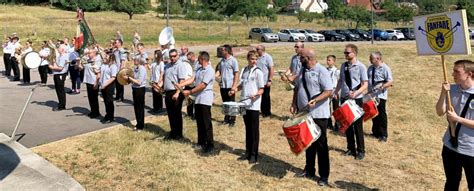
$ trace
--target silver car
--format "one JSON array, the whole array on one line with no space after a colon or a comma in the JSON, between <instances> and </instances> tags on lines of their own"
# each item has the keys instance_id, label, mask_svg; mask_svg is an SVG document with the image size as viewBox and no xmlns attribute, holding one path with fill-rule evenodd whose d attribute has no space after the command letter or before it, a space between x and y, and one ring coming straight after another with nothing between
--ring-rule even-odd
<instances>
[{"instance_id":1,"label":"silver car","mask_svg":"<svg viewBox=\"0 0 474 191\"><path fill-rule=\"evenodd\" d=\"M298 29L299 32L304 34L305 35L308 42L324 42L325 40L325 39L324 35L318 33L310 29Z\"/></svg>"},{"instance_id":2,"label":"silver car","mask_svg":"<svg viewBox=\"0 0 474 191\"><path fill-rule=\"evenodd\" d=\"M280 41L285 41L292 42L299 41L303 42L306 40L306 36L298 31L293 29L282 29L278 34Z\"/></svg>"},{"instance_id":3,"label":"silver car","mask_svg":"<svg viewBox=\"0 0 474 191\"><path fill-rule=\"evenodd\" d=\"M252 28L249 32L249 39L255 39L259 40L263 42L277 42L279 39L277 34L273 33L271 29L269 28Z\"/></svg>"}]
</instances>

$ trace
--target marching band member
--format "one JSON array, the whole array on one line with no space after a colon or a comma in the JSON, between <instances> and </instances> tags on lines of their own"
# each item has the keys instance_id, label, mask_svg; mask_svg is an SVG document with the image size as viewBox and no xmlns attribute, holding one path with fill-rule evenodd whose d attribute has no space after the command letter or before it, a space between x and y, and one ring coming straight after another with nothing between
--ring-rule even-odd
<instances>
[{"instance_id":1,"label":"marching band member","mask_svg":"<svg viewBox=\"0 0 474 191\"><path fill-rule=\"evenodd\" d=\"M265 46L259 44L256 48L259 58L258 56L257 66L261 69L264 76L264 82L265 86L263 95L262 96L262 100L261 107L262 117L270 117L271 115L271 108L270 89L274 72L274 66L272 56L265 52Z\"/></svg>"},{"instance_id":2,"label":"marching band member","mask_svg":"<svg viewBox=\"0 0 474 191\"><path fill-rule=\"evenodd\" d=\"M183 138L183 119L181 114L181 110L184 98L184 96L180 93L175 84L181 84L184 80L186 76L186 72L183 63L178 61L178 53L176 49L171 49L169 52L169 63L165 65L164 72L164 79L165 101L166 107L170 126L171 130L169 134L165 139L170 140L170 139L179 140Z\"/></svg>"},{"instance_id":3,"label":"marching band member","mask_svg":"<svg viewBox=\"0 0 474 191\"><path fill-rule=\"evenodd\" d=\"M340 70L335 66L336 60L336 56L334 55L328 55L326 58L327 70L329 71L333 86L333 90L335 90L337 86L338 80L339 82ZM330 101L330 105L332 105L332 109L331 113L339 107L339 100L337 99L333 96L331 100ZM329 118L328 127L329 129L333 129L334 131L338 131L338 128L337 123L333 123L335 124L333 125L331 117ZM333 91L333 95L334 94L337 92Z\"/></svg>"},{"instance_id":4,"label":"marching band member","mask_svg":"<svg viewBox=\"0 0 474 191\"><path fill-rule=\"evenodd\" d=\"M239 160L248 160L249 164L253 164L257 163L258 159L259 137L259 115L261 103L261 96L264 91L264 79L262 71L257 67L257 63L258 53L252 50L248 52L247 57L248 62L248 66L244 68L240 78L240 84L236 84L229 92L229 96L234 96L237 90L242 90L241 95L241 100L247 99L243 102L249 107L246 107L246 113L243 117L245 125L246 133L246 151L245 155L239 158Z\"/></svg>"},{"instance_id":5,"label":"marching band member","mask_svg":"<svg viewBox=\"0 0 474 191\"><path fill-rule=\"evenodd\" d=\"M51 51L48 47L47 41L43 41L41 45L41 49L39 52L39 54L41 58L41 62L39 67L38 70L40 77L41 80L40 81L41 85L46 85L48 76L48 68L49 62L52 60L48 60L49 57L51 53Z\"/></svg>"},{"instance_id":6,"label":"marching band member","mask_svg":"<svg viewBox=\"0 0 474 191\"><path fill-rule=\"evenodd\" d=\"M301 69L302 65L299 57L301 53L304 49L304 45L303 42L296 42L294 46L295 52L296 53L291 59L290 65L288 69L286 70L285 75L288 76L288 80L291 81L293 81L296 77L298 73ZM282 75L282 78L280 78L284 81L286 81L286 80Z\"/></svg>"},{"instance_id":7,"label":"marching band member","mask_svg":"<svg viewBox=\"0 0 474 191\"><path fill-rule=\"evenodd\" d=\"M377 138L382 142L387 142L388 132L387 130L388 126L388 122L386 110L386 102L388 98L388 88L391 87L393 81L392 74L390 67L382 61L382 54L378 51L370 54L370 61L372 65L367 70L369 80L368 83L369 90L373 91L373 95L379 99L379 104L377 105L378 115L372 119L373 124L372 129L373 136ZM376 86L380 83L382 83L382 86Z\"/></svg>"},{"instance_id":8,"label":"marching band member","mask_svg":"<svg viewBox=\"0 0 474 191\"><path fill-rule=\"evenodd\" d=\"M232 49L230 45L225 45L220 48L222 52L222 58L217 66L216 77L221 79L220 86L220 91L223 102L231 101L235 101L235 94L229 94L230 90L237 91L231 88L238 86L239 73L238 62L236 58L232 54ZM224 119L223 124L228 124L232 128L235 124L235 116L228 116L226 115Z\"/></svg>"},{"instance_id":9,"label":"marching band member","mask_svg":"<svg viewBox=\"0 0 474 191\"><path fill-rule=\"evenodd\" d=\"M135 55L134 54L134 58L138 58L143 60L144 66L147 68L149 68L148 62L149 60L148 54L145 52L145 48L143 43L138 43L137 46L137 51Z\"/></svg>"},{"instance_id":10,"label":"marching band member","mask_svg":"<svg viewBox=\"0 0 474 191\"><path fill-rule=\"evenodd\" d=\"M10 77L11 75L11 71L10 60L12 53L11 40L12 42L11 37L8 37L4 43L2 44L3 52L3 60L5 67L5 71L4 75L7 77Z\"/></svg>"},{"instance_id":11,"label":"marching band member","mask_svg":"<svg viewBox=\"0 0 474 191\"><path fill-rule=\"evenodd\" d=\"M134 129L135 130L143 130L144 128L144 117L145 95L145 91L147 72L145 67L146 61L143 57L135 57L134 60L134 66L135 64L134 73L134 77L126 76L127 80L132 83L132 90L134 110L137 123Z\"/></svg>"},{"instance_id":12,"label":"marching band member","mask_svg":"<svg viewBox=\"0 0 474 191\"><path fill-rule=\"evenodd\" d=\"M211 109L214 97L213 88L214 81L215 77L215 73L213 68L209 65L209 61L210 57L208 53L204 51L199 53L199 58L198 58L200 66L196 71L196 74L189 80L194 81L195 87L189 90L182 91L184 96L195 95L195 114L198 132L198 140L197 145L203 148L202 149L203 153L211 153L214 149L213 130L211 116Z\"/></svg>"},{"instance_id":13,"label":"marching band member","mask_svg":"<svg viewBox=\"0 0 474 191\"><path fill-rule=\"evenodd\" d=\"M118 81L116 80L116 76L118 73L118 67L116 63L117 63L115 59L118 58L114 55L110 55L108 60L101 65L100 70L100 76L95 84L95 86L96 86L100 85L100 89L102 96L104 100L104 104L106 109L106 114L102 120L100 121L105 124L110 123L114 121L114 111L113 94L115 87L116 83L113 81Z\"/></svg>"},{"instance_id":14,"label":"marching band member","mask_svg":"<svg viewBox=\"0 0 474 191\"><path fill-rule=\"evenodd\" d=\"M66 79L68 67L68 63L67 62L69 58L69 56L66 52L66 48L68 48L63 44L61 44L58 49L59 55L58 59L57 57L56 59L56 63L52 64L54 65L49 65L49 67L53 72L54 78L53 76L55 88L58 99L58 103L59 102L57 107L53 109L53 111L57 111L64 110L66 105L66 94L64 88L64 82Z\"/></svg>"},{"instance_id":15,"label":"marching band member","mask_svg":"<svg viewBox=\"0 0 474 191\"><path fill-rule=\"evenodd\" d=\"M10 45L12 50L10 60L10 66L13 71L14 76L12 80L10 81L20 81L19 61L18 59L19 51L20 47L21 49L21 45L19 42L19 38L16 36L13 37Z\"/></svg>"},{"instance_id":16,"label":"marching band member","mask_svg":"<svg viewBox=\"0 0 474 191\"><path fill-rule=\"evenodd\" d=\"M367 88L367 82L368 80L366 66L357 59L358 47L353 44L346 44L344 53L347 61L341 65L340 79L335 90L337 92L341 91L340 96L342 104L349 99L354 99L357 105L359 105L362 109L363 105L363 93ZM344 155L350 156L354 156L358 160L362 160L365 156L364 132L363 131L363 120L361 117L349 126L346 132L347 144L347 150ZM336 98L340 98L339 97L336 93ZM356 142L357 144L357 150L356 147ZM356 141L354 138L355 135Z\"/></svg>"},{"instance_id":17,"label":"marching band member","mask_svg":"<svg viewBox=\"0 0 474 191\"><path fill-rule=\"evenodd\" d=\"M455 132L453 136L448 127L445 134L444 133L442 155L443 163L446 180L444 190L458 190L462 176L462 170L464 170L468 187L468 190L474 190L474 111L472 108L472 103L474 96L474 62L470 60L459 60L454 63L452 75L456 84L443 83L438 101L436 105L437 114L440 116L446 114L449 122L455 124ZM452 101L452 110L447 110L446 98L448 90Z\"/></svg>"},{"instance_id":18,"label":"marching band member","mask_svg":"<svg viewBox=\"0 0 474 191\"><path fill-rule=\"evenodd\" d=\"M29 85L30 83L30 69L26 67L23 64L22 68L23 78L23 83ZM33 51L32 46L32 41L29 39L28 39L25 45L25 46L21 52L21 57L25 56L28 53L32 51Z\"/></svg>"},{"instance_id":19,"label":"marching band member","mask_svg":"<svg viewBox=\"0 0 474 191\"><path fill-rule=\"evenodd\" d=\"M188 60L187 57L187 53L188 55L189 49L187 47L183 46L181 47L181 51L179 55L179 61L183 62Z\"/></svg>"},{"instance_id":20,"label":"marching band member","mask_svg":"<svg viewBox=\"0 0 474 191\"><path fill-rule=\"evenodd\" d=\"M314 50L310 49L306 49L299 53L302 66L301 70L295 80L296 86L293 97L293 103L290 109L293 114L297 111L302 111L306 108L308 108L309 112L314 121L321 129L321 135L306 151L306 163L302 177L315 178L315 164L316 156L317 154L320 180L317 182L321 186L326 186L328 183L328 179L330 170L329 151L327 141L327 129L330 116L331 117L329 99L332 95L333 87L328 70L317 61Z\"/></svg>"},{"instance_id":21,"label":"marching band member","mask_svg":"<svg viewBox=\"0 0 474 191\"><path fill-rule=\"evenodd\" d=\"M88 58L85 63L81 63L78 65L79 69L84 71L84 83L86 84L88 101L90 106L90 112L87 116L91 118L96 118L101 116L99 109L99 103L98 99L99 89L97 85L97 80L100 76L100 72L102 61L97 58L97 49L91 49L84 52ZM76 62L81 62L80 58L76 58Z\"/></svg>"},{"instance_id":22,"label":"marching band member","mask_svg":"<svg viewBox=\"0 0 474 191\"><path fill-rule=\"evenodd\" d=\"M121 69L125 67L125 62L127 58L127 54L126 56L125 51L122 47L123 43L124 42L120 39L115 39L114 44L114 48L113 52L115 59L114 57L116 68L117 66L117 72ZM118 101L118 100L123 101L124 99L124 88L116 79L115 83L116 91L115 100ZM117 31L118 33L120 32L118 31ZM116 76L116 74L113 75Z\"/></svg>"},{"instance_id":23,"label":"marching band member","mask_svg":"<svg viewBox=\"0 0 474 191\"><path fill-rule=\"evenodd\" d=\"M152 89L153 103L153 107L152 112L154 113L158 113L162 111L163 107L163 101L162 92L164 69L164 64L162 60L162 54L161 50L155 50L154 55L154 61L151 65L151 75Z\"/></svg>"}]
</instances>

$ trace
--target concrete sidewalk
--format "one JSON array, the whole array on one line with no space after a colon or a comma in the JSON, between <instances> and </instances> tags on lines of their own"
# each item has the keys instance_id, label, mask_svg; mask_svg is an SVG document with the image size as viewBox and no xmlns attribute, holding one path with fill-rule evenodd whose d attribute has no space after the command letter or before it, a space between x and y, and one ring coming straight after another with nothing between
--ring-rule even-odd
<instances>
[{"instance_id":1,"label":"concrete sidewalk","mask_svg":"<svg viewBox=\"0 0 474 191\"><path fill-rule=\"evenodd\" d=\"M47 191L62 190L80 191L85 190L80 184L67 174L44 159L23 146L17 142L9 142L10 138L4 134L0 132L0 190L4 191L13 190L23 190L21 191L33 190L38 191L43 190Z\"/></svg>"}]
</instances>

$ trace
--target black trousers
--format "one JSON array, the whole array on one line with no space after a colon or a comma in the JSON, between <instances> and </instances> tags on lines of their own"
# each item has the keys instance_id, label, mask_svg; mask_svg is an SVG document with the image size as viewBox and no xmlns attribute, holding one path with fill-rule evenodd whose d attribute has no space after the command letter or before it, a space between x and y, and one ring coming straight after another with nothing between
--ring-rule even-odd
<instances>
[{"instance_id":1,"label":"black trousers","mask_svg":"<svg viewBox=\"0 0 474 191\"><path fill-rule=\"evenodd\" d=\"M69 70L68 68L70 74L71 82L72 86L71 86L73 90L78 89L80 90L81 82L81 80L80 71L73 66L69 66Z\"/></svg>"},{"instance_id":2,"label":"black trousers","mask_svg":"<svg viewBox=\"0 0 474 191\"><path fill-rule=\"evenodd\" d=\"M332 98L331 102L332 108L332 109L331 113L335 111L340 105L339 100L337 99ZM333 125L332 118L331 116L328 120L329 120L328 125L328 129L332 129L336 131L338 130L338 126L337 123L334 123Z\"/></svg>"},{"instance_id":3,"label":"black trousers","mask_svg":"<svg viewBox=\"0 0 474 191\"><path fill-rule=\"evenodd\" d=\"M30 69L29 69L24 66L22 66L23 80L24 83L30 83Z\"/></svg>"},{"instance_id":4,"label":"black trousers","mask_svg":"<svg viewBox=\"0 0 474 191\"><path fill-rule=\"evenodd\" d=\"M220 89L221 97L223 102L231 101L235 101L235 95L231 96L228 95L228 94L231 89L232 88L222 88ZM225 115L224 121L230 123L235 123L236 118L235 116L231 116Z\"/></svg>"},{"instance_id":5,"label":"black trousers","mask_svg":"<svg viewBox=\"0 0 474 191\"><path fill-rule=\"evenodd\" d=\"M187 115L191 117L194 117L195 113L194 115L195 106L194 102L192 103L188 103L187 108ZM186 86L185 89L186 90L190 90L194 88Z\"/></svg>"},{"instance_id":6,"label":"black trousers","mask_svg":"<svg viewBox=\"0 0 474 191\"><path fill-rule=\"evenodd\" d=\"M144 127L144 116L145 96L145 87L140 87L142 88L132 88L132 92L134 109L136 120L137 121L136 128L139 129L143 129Z\"/></svg>"},{"instance_id":7,"label":"black trousers","mask_svg":"<svg viewBox=\"0 0 474 191\"><path fill-rule=\"evenodd\" d=\"M459 190L459 187L462 176L462 169L464 169L465 174L469 190L474 190L474 157L469 156L458 153L446 147L443 147L442 156L444 168L446 179L445 186L444 190L446 191Z\"/></svg>"},{"instance_id":8,"label":"black trousers","mask_svg":"<svg viewBox=\"0 0 474 191\"><path fill-rule=\"evenodd\" d=\"M99 91L98 87L97 89L94 89L94 85L90 84L86 84L87 91L87 95L90 107L91 112L89 113L92 115L100 115L99 106L98 95Z\"/></svg>"},{"instance_id":9,"label":"black trousers","mask_svg":"<svg viewBox=\"0 0 474 191\"><path fill-rule=\"evenodd\" d=\"M38 69L41 81L41 83L45 84L47 83L48 73L49 70L48 65L43 65L45 66L39 66L39 68Z\"/></svg>"},{"instance_id":10,"label":"black trousers","mask_svg":"<svg viewBox=\"0 0 474 191\"><path fill-rule=\"evenodd\" d=\"M66 95L64 87L64 83L67 75L67 73L63 73L65 74L55 74L53 78L54 82L55 89L58 99L58 108L65 108L66 102Z\"/></svg>"},{"instance_id":11,"label":"black trousers","mask_svg":"<svg viewBox=\"0 0 474 191\"><path fill-rule=\"evenodd\" d=\"M152 88L153 104L153 108L154 110L158 110L163 108L163 96L159 93L155 91Z\"/></svg>"},{"instance_id":12,"label":"black trousers","mask_svg":"<svg viewBox=\"0 0 474 191\"><path fill-rule=\"evenodd\" d=\"M378 137L385 136L383 137L388 137L388 132L387 130L388 122L386 110L386 100L382 99L380 99L379 106L378 104L377 109L379 113L377 116L372 119L373 124L372 128L372 132L374 136Z\"/></svg>"},{"instance_id":13,"label":"black trousers","mask_svg":"<svg viewBox=\"0 0 474 191\"><path fill-rule=\"evenodd\" d=\"M115 84L113 83L101 90L102 96L103 97L106 110L106 114L104 117L104 119L109 120L114 120L114 108L113 97L113 93L115 88Z\"/></svg>"},{"instance_id":14,"label":"black trousers","mask_svg":"<svg viewBox=\"0 0 474 191\"><path fill-rule=\"evenodd\" d=\"M118 84L118 80L115 80L116 93L115 98L117 101L118 99L123 100L124 98L124 86L119 83Z\"/></svg>"},{"instance_id":15,"label":"black trousers","mask_svg":"<svg viewBox=\"0 0 474 191\"><path fill-rule=\"evenodd\" d=\"M11 64L10 62L11 54L3 54L3 59L5 67L5 76L11 76Z\"/></svg>"},{"instance_id":16,"label":"black trousers","mask_svg":"<svg viewBox=\"0 0 474 191\"><path fill-rule=\"evenodd\" d=\"M198 145L209 147L214 147L213 132L213 128L211 118L211 106L200 104L196 104L195 107L195 115L197 124L198 138Z\"/></svg>"},{"instance_id":17,"label":"black trousers","mask_svg":"<svg viewBox=\"0 0 474 191\"><path fill-rule=\"evenodd\" d=\"M177 101L172 100L172 96L176 93L175 89L170 91L166 91L165 100L166 108L171 130L169 136L171 138L178 138L183 136L183 120L181 111L184 98L184 97L180 92L180 94Z\"/></svg>"},{"instance_id":18,"label":"black trousers","mask_svg":"<svg viewBox=\"0 0 474 191\"><path fill-rule=\"evenodd\" d=\"M11 67L13 71L14 76L13 80L18 81L20 80L20 75L19 64L18 60L14 57L12 57L10 62Z\"/></svg>"},{"instance_id":19,"label":"black trousers","mask_svg":"<svg viewBox=\"0 0 474 191\"><path fill-rule=\"evenodd\" d=\"M306 151L306 163L305 170L307 174L311 176L315 175L315 166L316 154L318 158L318 162L319 176L323 179L328 179L330 170L329 153L328 145L327 140L327 130L329 119L313 119L316 124L320 127L321 131L321 136L313 143L311 145Z\"/></svg>"},{"instance_id":20,"label":"black trousers","mask_svg":"<svg viewBox=\"0 0 474 191\"><path fill-rule=\"evenodd\" d=\"M356 152L365 153L364 133L363 130L363 119L362 117L357 120L350 126L348 128L346 131L347 147L347 149L351 151L355 154ZM363 106L363 102L362 98L358 99L355 99L356 104L360 106L361 107ZM345 100L342 100L343 104ZM356 142L357 144L357 150L356 147Z\"/></svg>"},{"instance_id":21,"label":"black trousers","mask_svg":"<svg viewBox=\"0 0 474 191\"><path fill-rule=\"evenodd\" d=\"M266 116L270 116L271 114L271 106L270 91L270 87L265 87L262 95L261 104L261 111L262 115Z\"/></svg>"},{"instance_id":22,"label":"black trousers","mask_svg":"<svg viewBox=\"0 0 474 191\"><path fill-rule=\"evenodd\" d=\"M246 135L246 153L248 158L253 157L258 158L259 138L259 111L250 110L246 110L246 114L243 117L245 125Z\"/></svg>"}]
</instances>

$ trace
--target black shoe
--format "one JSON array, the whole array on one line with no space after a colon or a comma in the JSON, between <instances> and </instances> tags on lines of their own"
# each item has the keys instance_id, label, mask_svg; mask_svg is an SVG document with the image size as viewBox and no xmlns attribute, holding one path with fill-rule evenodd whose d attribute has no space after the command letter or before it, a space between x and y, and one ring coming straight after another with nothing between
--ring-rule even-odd
<instances>
[{"instance_id":1,"label":"black shoe","mask_svg":"<svg viewBox=\"0 0 474 191\"><path fill-rule=\"evenodd\" d=\"M321 186L328 186L329 184L328 183L328 179L326 178L320 178L322 179L318 180L318 185Z\"/></svg>"},{"instance_id":2,"label":"black shoe","mask_svg":"<svg viewBox=\"0 0 474 191\"><path fill-rule=\"evenodd\" d=\"M249 160L251 158L246 154L243 155L238 158L236 159L240 161L246 160Z\"/></svg>"},{"instance_id":3,"label":"black shoe","mask_svg":"<svg viewBox=\"0 0 474 191\"><path fill-rule=\"evenodd\" d=\"M369 135L372 137L378 139L381 137L377 134L372 133L372 134Z\"/></svg>"},{"instance_id":4,"label":"black shoe","mask_svg":"<svg viewBox=\"0 0 474 191\"><path fill-rule=\"evenodd\" d=\"M387 142L387 137L383 136L379 138L379 141L382 142Z\"/></svg>"},{"instance_id":5,"label":"black shoe","mask_svg":"<svg viewBox=\"0 0 474 191\"><path fill-rule=\"evenodd\" d=\"M172 139L179 141L184 139L185 138L181 135L179 135L175 137Z\"/></svg>"},{"instance_id":6,"label":"black shoe","mask_svg":"<svg viewBox=\"0 0 474 191\"><path fill-rule=\"evenodd\" d=\"M363 160L365 156L365 153L363 152L359 152L355 158L357 160Z\"/></svg>"},{"instance_id":7,"label":"black shoe","mask_svg":"<svg viewBox=\"0 0 474 191\"><path fill-rule=\"evenodd\" d=\"M203 153L207 154L211 154L214 150L214 146L205 146L202 150Z\"/></svg>"},{"instance_id":8,"label":"black shoe","mask_svg":"<svg viewBox=\"0 0 474 191\"><path fill-rule=\"evenodd\" d=\"M249 164L255 164L259 161L257 161L257 157L255 156L251 156L249 160Z\"/></svg>"},{"instance_id":9,"label":"black shoe","mask_svg":"<svg viewBox=\"0 0 474 191\"><path fill-rule=\"evenodd\" d=\"M172 136L169 134L166 136L165 136L164 140L168 140L167 141L175 139L174 138L174 136Z\"/></svg>"},{"instance_id":10,"label":"black shoe","mask_svg":"<svg viewBox=\"0 0 474 191\"><path fill-rule=\"evenodd\" d=\"M92 119L95 118L100 117L101 116L99 112L99 114L94 113L90 113L89 112L88 117Z\"/></svg>"},{"instance_id":11,"label":"black shoe","mask_svg":"<svg viewBox=\"0 0 474 191\"><path fill-rule=\"evenodd\" d=\"M356 154L357 153L350 151L352 150L348 150L343 154L346 156L354 156L355 158Z\"/></svg>"},{"instance_id":12,"label":"black shoe","mask_svg":"<svg viewBox=\"0 0 474 191\"><path fill-rule=\"evenodd\" d=\"M105 118L100 121L100 122L104 124L108 124L113 122L113 119L109 119Z\"/></svg>"},{"instance_id":13,"label":"black shoe","mask_svg":"<svg viewBox=\"0 0 474 191\"><path fill-rule=\"evenodd\" d=\"M56 107L51 110L56 111L66 110L64 109L66 108L61 107Z\"/></svg>"},{"instance_id":14,"label":"black shoe","mask_svg":"<svg viewBox=\"0 0 474 191\"><path fill-rule=\"evenodd\" d=\"M317 179L315 178L317 177L313 174L310 174L305 171L299 174L296 174L295 177L306 178L313 180Z\"/></svg>"},{"instance_id":15,"label":"black shoe","mask_svg":"<svg viewBox=\"0 0 474 191\"><path fill-rule=\"evenodd\" d=\"M192 147L194 149L203 149L203 144L193 144Z\"/></svg>"}]
</instances>

